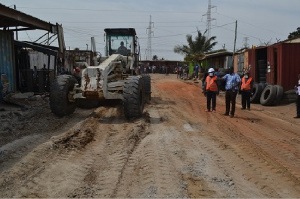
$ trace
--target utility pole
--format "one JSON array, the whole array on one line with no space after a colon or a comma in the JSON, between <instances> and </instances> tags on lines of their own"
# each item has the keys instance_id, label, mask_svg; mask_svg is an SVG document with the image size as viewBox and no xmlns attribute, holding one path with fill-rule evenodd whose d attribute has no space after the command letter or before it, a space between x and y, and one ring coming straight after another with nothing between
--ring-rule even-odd
<instances>
[{"instance_id":1,"label":"utility pole","mask_svg":"<svg viewBox=\"0 0 300 199\"><path fill-rule=\"evenodd\" d=\"M217 6L212 6L211 4L211 0L208 0L208 8L207 13L202 16L207 16L206 27L206 39L209 39L211 34L211 21L216 20L215 18L211 18L211 9L216 7Z\"/></svg>"},{"instance_id":2,"label":"utility pole","mask_svg":"<svg viewBox=\"0 0 300 199\"><path fill-rule=\"evenodd\" d=\"M16 40L18 40L18 27L16 25ZM16 10L16 5L14 5L14 10Z\"/></svg>"},{"instance_id":3,"label":"utility pole","mask_svg":"<svg viewBox=\"0 0 300 199\"><path fill-rule=\"evenodd\" d=\"M149 25L146 31L146 33L148 33L147 49L146 50L146 60L151 60L152 58L152 53L151 44L152 36L154 32L152 31L152 27L154 27L154 22L152 22L151 15L150 16L150 20Z\"/></svg>"},{"instance_id":4,"label":"utility pole","mask_svg":"<svg viewBox=\"0 0 300 199\"><path fill-rule=\"evenodd\" d=\"M248 37L244 37L244 48L249 48L248 42L249 38Z\"/></svg>"},{"instance_id":5,"label":"utility pole","mask_svg":"<svg viewBox=\"0 0 300 199\"><path fill-rule=\"evenodd\" d=\"M233 56L232 63L233 61L232 65L233 67L234 63L234 58L236 46L237 32L237 21L236 19L235 26L235 34L234 45Z\"/></svg>"}]
</instances>

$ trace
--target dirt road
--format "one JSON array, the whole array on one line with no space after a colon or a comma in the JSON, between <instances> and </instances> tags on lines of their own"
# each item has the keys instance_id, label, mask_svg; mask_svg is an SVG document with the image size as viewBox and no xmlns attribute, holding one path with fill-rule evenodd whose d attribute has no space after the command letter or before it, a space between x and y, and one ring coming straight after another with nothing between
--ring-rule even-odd
<instances>
[{"instance_id":1,"label":"dirt road","mask_svg":"<svg viewBox=\"0 0 300 199\"><path fill-rule=\"evenodd\" d=\"M300 197L300 120L293 119L295 112L295 104L273 107L266 107L253 103L251 111L242 111L238 102L235 118L224 116L224 96L222 92L217 98L217 113L205 113L206 100L201 93L200 84L176 79L175 75L152 74L152 102L146 106L143 118L129 122L123 118L122 107L119 103L104 106L94 109L77 109L73 115L62 118L55 117L50 111L46 97L30 103L32 108L22 110L11 108L4 108L0 113L1 126L0 131L0 197L144 197L293 197Z\"/></svg>"}]
</instances>

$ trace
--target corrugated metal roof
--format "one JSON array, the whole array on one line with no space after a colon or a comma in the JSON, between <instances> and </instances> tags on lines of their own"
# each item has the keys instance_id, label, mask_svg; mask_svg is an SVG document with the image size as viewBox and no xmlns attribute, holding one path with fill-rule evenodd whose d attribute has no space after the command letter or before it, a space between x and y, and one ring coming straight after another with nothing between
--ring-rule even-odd
<instances>
[{"instance_id":1,"label":"corrugated metal roof","mask_svg":"<svg viewBox=\"0 0 300 199\"><path fill-rule=\"evenodd\" d=\"M53 27L55 27L55 25L37 18L24 13L10 8L5 6L2 4L0 4L0 27L4 29L5 28L7 28L15 30L15 27L19 26L18 31L22 30L35 29L37 29L46 30L52 32Z\"/></svg>"}]
</instances>

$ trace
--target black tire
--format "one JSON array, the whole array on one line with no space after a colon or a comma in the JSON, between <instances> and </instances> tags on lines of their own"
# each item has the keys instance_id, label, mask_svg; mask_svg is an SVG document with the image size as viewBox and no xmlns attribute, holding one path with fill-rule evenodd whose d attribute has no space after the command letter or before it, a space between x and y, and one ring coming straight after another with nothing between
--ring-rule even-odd
<instances>
[{"instance_id":1,"label":"black tire","mask_svg":"<svg viewBox=\"0 0 300 199\"><path fill-rule=\"evenodd\" d=\"M284 94L285 95L296 95L296 90L294 89L290 89L292 90L285 91Z\"/></svg>"},{"instance_id":2,"label":"black tire","mask_svg":"<svg viewBox=\"0 0 300 199\"><path fill-rule=\"evenodd\" d=\"M259 74L261 75L262 74L266 74L266 68L258 68Z\"/></svg>"},{"instance_id":3,"label":"black tire","mask_svg":"<svg viewBox=\"0 0 300 199\"><path fill-rule=\"evenodd\" d=\"M266 82L266 77L259 77L259 82L264 83L262 82Z\"/></svg>"},{"instance_id":4,"label":"black tire","mask_svg":"<svg viewBox=\"0 0 300 199\"><path fill-rule=\"evenodd\" d=\"M127 78L124 84L123 97L123 102L124 114L127 119L136 118L137 118L141 117L143 112L144 106L144 85L143 78L142 78L138 76L132 76Z\"/></svg>"},{"instance_id":5,"label":"black tire","mask_svg":"<svg viewBox=\"0 0 300 199\"><path fill-rule=\"evenodd\" d=\"M268 84L264 82L263 83L259 83L259 86L262 87L262 90L266 89L265 88Z\"/></svg>"},{"instance_id":6,"label":"black tire","mask_svg":"<svg viewBox=\"0 0 300 199\"><path fill-rule=\"evenodd\" d=\"M276 87L272 85L267 85L269 86L266 86L261 95L260 99L260 103L265 106L269 106L274 105L274 103L276 99L277 92L277 88Z\"/></svg>"},{"instance_id":7,"label":"black tire","mask_svg":"<svg viewBox=\"0 0 300 199\"><path fill-rule=\"evenodd\" d=\"M259 103L261 94L263 90L263 88L261 84L255 83L253 85L253 94L250 99L250 102L253 103Z\"/></svg>"},{"instance_id":8,"label":"black tire","mask_svg":"<svg viewBox=\"0 0 300 199\"><path fill-rule=\"evenodd\" d=\"M149 103L151 100L151 79L150 75L147 74L142 76L144 82L145 98L144 98L146 103Z\"/></svg>"},{"instance_id":9,"label":"black tire","mask_svg":"<svg viewBox=\"0 0 300 199\"><path fill-rule=\"evenodd\" d=\"M280 104L283 98L284 92L283 91L283 87L279 85L274 85L276 88L277 89L276 96L274 104L276 105Z\"/></svg>"},{"instance_id":10,"label":"black tire","mask_svg":"<svg viewBox=\"0 0 300 199\"><path fill-rule=\"evenodd\" d=\"M55 78L52 85L51 84L50 93L50 108L53 113L60 117L71 114L75 111L76 107L76 103L74 102L70 102L68 97L69 91L72 91L74 87L75 83L77 83L76 79L73 76L69 75L60 75Z\"/></svg>"},{"instance_id":11,"label":"black tire","mask_svg":"<svg viewBox=\"0 0 300 199\"><path fill-rule=\"evenodd\" d=\"M267 61L265 60L258 60L258 65L267 65Z\"/></svg>"}]
</instances>

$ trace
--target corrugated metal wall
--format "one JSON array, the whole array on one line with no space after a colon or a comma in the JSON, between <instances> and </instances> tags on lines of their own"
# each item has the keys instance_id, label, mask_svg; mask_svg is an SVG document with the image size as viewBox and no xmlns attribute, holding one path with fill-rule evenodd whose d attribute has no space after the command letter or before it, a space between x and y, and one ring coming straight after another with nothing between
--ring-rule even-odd
<instances>
[{"instance_id":1,"label":"corrugated metal wall","mask_svg":"<svg viewBox=\"0 0 300 199\"><path fill-rule=\"evenodd\" d=\"M300 43L291 44L287 44L283 43L282 46L282 65L277 65L281 68L281 73L278 74L280 79L279 78L281 84L284 88L285 90L289 90L294 88L294 87L297 83L297 78L300 73Z\"/></svg>"},{"instance_id":2,"label":"corrugated metal wall","mask_svg":"<svg viewBox=\"0 0 300 199\"><path fill-rule=\"evenodd\" d=\"M48 55L44 54L45 53L34 51L30 51L32 52L29 52L30 65L30 69L34 69L34 66L37 66L37 69L42 69L44 64L45 64L47 69L48 69L48 62L49 56L50 56L50 60L49 69L54 70L55 64L55 57L51 55Z\"/></svg>"},{"instance_id":3,"label":"corrugated metal wall","mask_svg":"<svg viewBox=\"0 0 300 199\"><path fill-rule=\"evenodd\" d=\"M10 92L15 91L15 74L14 65L13 46L13 34L12 32L4 31L0 31L0 72L1 74L5 74L7 77L9 82L9 86L8 91Z\"/></svg>"},{"instance_id":4,"label":"corrugated metal wall","mask_svg":"<svg viewBox=\"0 0 300 199\"><path fill-rule=\"evenodd\" d=\"M267 82L274 85L276 84L281 85L284 89L285 90L289 90L293 89L297 82L297 77L299 73L300 75L300 43L280 43L268 47L268 61L270 65L270 69L271 69L267 76Z\"/></svg>"},{"instance_id":5,"label":"corrugated metal wall","mask_svg":"<svg viewBox=\"0 0 300 199\"><path fill-rule=\"evenodd\" d=\"M250 75L253 79L255 83L256 81L257 83L258 79L256 71L256 62L255 49L250 49L246 52L248 52L248 64L251 65Z\"/></svg>"}]
</instances>

